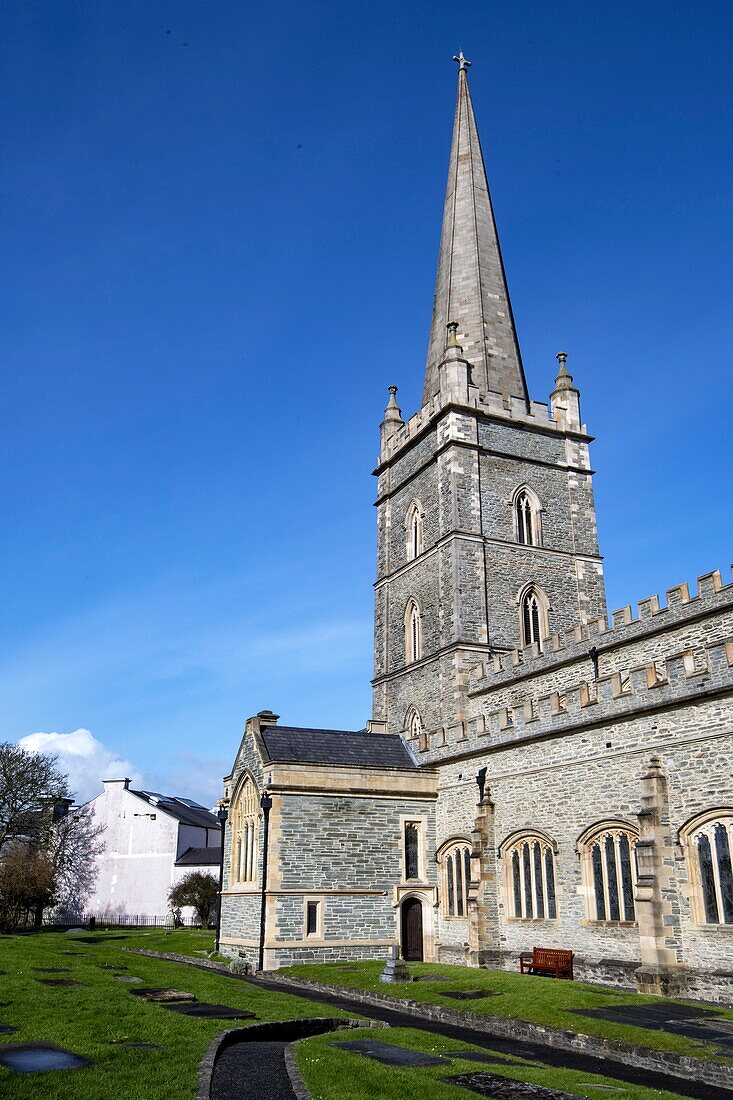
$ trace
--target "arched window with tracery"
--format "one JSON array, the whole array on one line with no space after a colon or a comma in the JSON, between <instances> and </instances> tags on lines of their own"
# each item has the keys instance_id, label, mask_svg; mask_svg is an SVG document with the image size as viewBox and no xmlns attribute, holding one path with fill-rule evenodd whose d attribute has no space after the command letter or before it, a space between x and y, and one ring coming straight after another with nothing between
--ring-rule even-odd
<instances>
[{"instance_id":1,"label":"arched window with tracery","mask_svg":"<svg viewBox=\"0 0 733 1100\"><path fill-rule=\"evenodd\" d=\"M468 912L468 893L471 876L470 859L471 852L469 841L460 839L450 843L439 856L443 871L442 906L442 913L445 918L466 917Z\"/></svg>"},{"instance_id":2,"label":"arched window with tracery","mask_svg":"<svg viewBox=\"0 0 733 1100\"><path fill-rule=\"evenodd\" d=\"M636 858L637 830L623 821L611 821L596 824L583 834L578 843L581 859L586 898L588 919L600 922L632 922L636 920L634 894L638 873Z\"/></svg>"},{"instance_id":3,"label":"arched window with tracery","mask_svg":"<svg viewBox=\"0 0 733 1100\"><path fill-rule=\"evenodd\" d=\"M411 704L406 713L404 723L405 736L410 740L417 741L419 750L427 749L427 737L420 714L415 706Z\"/></svg>"},{"instance_id":4,"label":"arched window with tracery","mask_svg":"<svg viewBox=\"0 0 733 1100\"><path fill-rule=\"evenodd\" d=\"M693 919L699 924L733 925L733 869L732 865L733 839L733 806L706 812L695 817L680 830L680 838L685 846L692 890Z\"/></svg>"},{"instance_id":5,"label":"arched window with tracery","mask_svg":"<svg viewBox=\"0 0 733 1100\"><path fill-rule=\"evenodd\" d=\"M554 920L557 916L555 861L555 846L549 837L540 833L525 833L505 841L500 850L504 860L505 876L505 892L511 917L516 920Z\"/></svg>"},{"instance_id":6,"label":"arched window with tracery","mask_svg":"<svg viewBox=\"0 0 733 1100\"><path fill-rule=\"evenodd\" d=\"M247 775L235 794L230 810L231 832L231 862L230 879L232 883L255 881L257 872L257 844L259 829L259 806L258 789L251 777Z\"/></svg>"},{"instance_id":7,"label":"arched window with tracery","mask_svg":"<svg viewBox=\"0 0 733 1100\"><path fill-rule=\"evenodd\" d=\"M424 514L419 503L416 499L410 505L407 511L405 523L406 527L406 538L407 560L413 560L423 553L424 545Z\"/></svg>"},{"instance_id":8,"label":"arched window with tracery","mask_svg":"<svg viewBox=\"0 0 733 1100\"><path fill-rule=\"evenodd\" d=\"M547 601L542 591L537 586L533 585L524 591L520 599L520 630L523 648L537 643L541 650L549 632L548 628Z\"/></svg>"},{"instance_id":9,"label":"arched window with tracery","mask_svg":"<svg viewBox=\"0 0 733 1100\"><path fill-rule=\"evenodd\" d=\"M406 662L411 663L420 659L422 655L422 630L420 610L415 598L409 598L405 612L405 644Z\"/></svg>"},{"instance_id":10,"label":"arched window with tracery","mask_svg":"<svg viewBox=\"0 0 733 1100\"><path fill-rule=\"evenodd\" d=\"M525 545L541 545L541 510L539 501L535 494L525 487L516 492L513 500L514 512L515 535L518 543Z\"/></svg>"}]
</instances>

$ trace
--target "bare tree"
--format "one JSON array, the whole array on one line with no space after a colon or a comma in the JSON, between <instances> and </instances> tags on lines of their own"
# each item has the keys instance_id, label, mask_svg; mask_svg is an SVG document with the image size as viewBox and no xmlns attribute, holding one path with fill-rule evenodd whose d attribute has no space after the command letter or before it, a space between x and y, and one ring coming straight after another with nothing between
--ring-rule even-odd
<instances>
[{"instance_id":1,"label":"bare tree","mask_svg":"<svg viewBox=\"0 0 733 1100\"><path fill-rule=\"evenodd\" d=\"M41 807L69 798L68 779L58 769L56 760L52 755L30 752L15 744L0 742L0 851L13 838L34 836L42 823Z\"/></svg>"},{"instance_id":2,"label":"bare tree","mask_svg":"<svg viewBox=\"0 0 733 1100\"><path fill-rule=\"evenodd\" d=\"M190 906L194 908L203 928L207 929L218 899L219 887L217 879L212 875L208 873L194 871L186 875L176 884L170 888L168 896L172 907L179 907Z\"/></svg>"},{"instance_id":3,"label":"bare tree","mask_svg":"<svg viewBox=\"0 0 733 1100\"><path fill-rule=\"evenodd\" d=\"M73 807L66 776L61 773L53 756L29 752L17 745L0 743L0 911L5 921L27 919L32 912L35 925L41 926L44 911L52 906L79 914L96 880L97 857L104 847L100 840L104 826L95 825L93 811L89 806Z\"/></svg>"}]
</instances>

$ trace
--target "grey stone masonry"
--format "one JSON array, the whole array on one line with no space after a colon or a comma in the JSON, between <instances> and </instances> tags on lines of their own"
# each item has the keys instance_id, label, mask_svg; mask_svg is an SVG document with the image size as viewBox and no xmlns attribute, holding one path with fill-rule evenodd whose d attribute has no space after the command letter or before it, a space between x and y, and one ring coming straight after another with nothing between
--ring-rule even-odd
<instances>
[{"instance_id":1,"label":"grey stone masonry","mask_svg":"<svg viewBox=\"0 0 733 1100\"><path fill-rule=\"evenodd\" d=\"M458 79L458 90L436 282L433 313L425 377L423 405L440 389L440 366L446 344L446 325L456 321L458 339L472 365L474 385L483 393L493 390L517 396L527 402L527 391L482 153L465 70L460 69Z\"/></svg>"}]
</instances>

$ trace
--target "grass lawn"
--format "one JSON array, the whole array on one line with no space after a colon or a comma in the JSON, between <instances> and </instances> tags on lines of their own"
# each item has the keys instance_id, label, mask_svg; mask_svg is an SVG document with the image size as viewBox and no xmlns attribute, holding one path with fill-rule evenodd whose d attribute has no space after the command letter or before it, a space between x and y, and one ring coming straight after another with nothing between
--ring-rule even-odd
<instances>
[{"instance_id":1,"label":"grass lawn","mask_svg":"<svg viewBox=\"0 0 733 1100\"><path fill-rule=\"evenodd\" d=\"M356 1031L320 1036L300 1042L297 1047L297 1060L300 1071L315 1100L410 1100L469 1100L477 1095L444 1080L448 1075L485 1071L564 1091L582 1097L600 1099L606 1090L614 1089L605 1095L622 1096L624 1100L680 1100L676 1094L577 1071L524 1065L517 1059L517 1069L501 1064L481 1064L457 1058L451 1065L399 1069L383 1065L365 1056L333 1048L333 1042L367 1038L436 1055L475 1049L463 1043L416 1030L391 1028L377 1031Z\"/></svg>"},{"instance_id":2,"label":"grass lawn","mask_svg":"<svg viewBox=\"0 0 733 1100\"><path fill-rule=\"evenodd\" d=\"M121 947L134 946L185 953L214 947L212 934L184 931L174 933L131 934L95 933L92 944L82 943L74 937L57 933L0 937L0 966L6 973L0 976L0 1021L17 1027L14 1034L0 1034L0 1043L48 1042L66 1048L93 1061L92 1068L29 1074L17 1073L0 1065L0 1096L5 1100L186 1100L194 1097L199 1063L213 1036L229 1027L246 1026L247 1021L226 1021L184 1017L131 995L132 985L116 981L114 973L139 976L145 986L170 987L194 993L199 1000L238 1007L254 1012L259 1020L268 1020L344 1014L297 998L260 990L256 986L180 964L124 953ZM74 978L81 986L55 988L41 984L40 978ZM141 1051L124 1047L122 1040L157 1043L161 1050ZM68 967L69 973L43 974L33 967Z\"/></svg>"},{"instance_id":3,"label":"grass lawn","mask_svg":"<svg viewBox=\"0 0 733 1100\"><path fill-rule=\"evenodd\" d=\"M213 1036L229 1027L246 1026L246 1022L187 1018L130 995L135 985L117 981L115 974L141 977L143 985L178 988L195 994L198 999L253 1011L259 1020L280 1020L327 1015L346 1016L338 1010L182 964L132 954L123 948L136 947L199 957L213 950L213 934L181 929L175 932L99 932L88 937L91 943L60 933L0 937L0 1020L17 1028L14 1034L0 1034L0 1045L40 1041L64 1047L92 1061L89 1069L20 1074L0 1066L0 1097L10 1100L193 1100L199 1064ZM592 1084L624 1090L624 1100L653 1100L673 1095L593 1075L527 1064L488 1066L457 1060L450 1066L403 1069L384 1066L361 1055L335 1049L332 1042L365 1036L417 1050L446 1052L467 1049L464 1044L417 1030L370 1029L308 1039L297 1046L300 1069L316 1100L345 1100L368 1097L431 1100L465 1099L473 1095L440 1079L450 1074L483 1069L590 1097L602 1095ZM448 967L451 987L462 979L466 988L491 978L491 974ZM353 970L338 977L336 967L299 967L310 977L355 983ZM42 984L42 978L76 979L78 986L54 987ZM433 1000L436 991L416 982L408 988ZM161 1048L147 1051L130 1048L125 1042L155 1043ZM49 974L33 968L67 968L69 973ZM368 980L367 968L361 968L357 978ZM562 983L552 983L555 990L568 988Z\"/></svg>"},{"instance_id":4,"label":"grass lawn","mask_svg":"<svg viewBox=\"0 0 733 1100\"><path fill-rule=\"evenodd\" d=\"M715 1046L662 1031L642 1028L575 1014L575 1009L591 1009L620 1004L659 1003L660 998L604 990L587 984L488 969L473 969L457 966L425 963L411 964L409 968L414 977L429 974L443 977L445 982L419 981L388 985L378 981L384 963L376 962L297 965L283 970L283 974L316 982L372 991L467 1011L520 1019L610 1039L616 1039L642 1046L705 1058L717 1058ZM447 990L487 989L501 995L468 1001L458 1001L445 995ZM721 1015L733 1021L733 1011L720 1008Z\"/></svg>"}]
</instances>

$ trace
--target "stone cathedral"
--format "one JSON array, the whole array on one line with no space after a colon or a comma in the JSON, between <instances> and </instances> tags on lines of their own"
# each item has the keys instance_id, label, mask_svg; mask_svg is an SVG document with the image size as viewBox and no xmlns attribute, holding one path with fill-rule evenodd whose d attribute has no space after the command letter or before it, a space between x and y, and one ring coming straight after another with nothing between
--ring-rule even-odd
<instances>
[{"instance_id":1,"label":"stone cathedral","mask_svg":"<svg viewBox=\"0 0 733 1100\"><path fill-rule=\"evenodd\" d=\"M549 404L533 401L528 393L467 76L462 54L422 406L405 420L392 387L381 427L377 479L378 554L375 593L373 716L364 729L352 731L287 727L269 710L249 718L222 801L228 808L222 902L221 950L269 969L295 962L385 958L395 944L406 958L516 969L519 952L537 946L573 950L577 977L648 991L728 1000L733 992L733 585L716 571L700 577L694 592L684 583L608 615L595 515L588 431L581 417L579 393L562 352Z\"/></svg>"}]
</instances>

